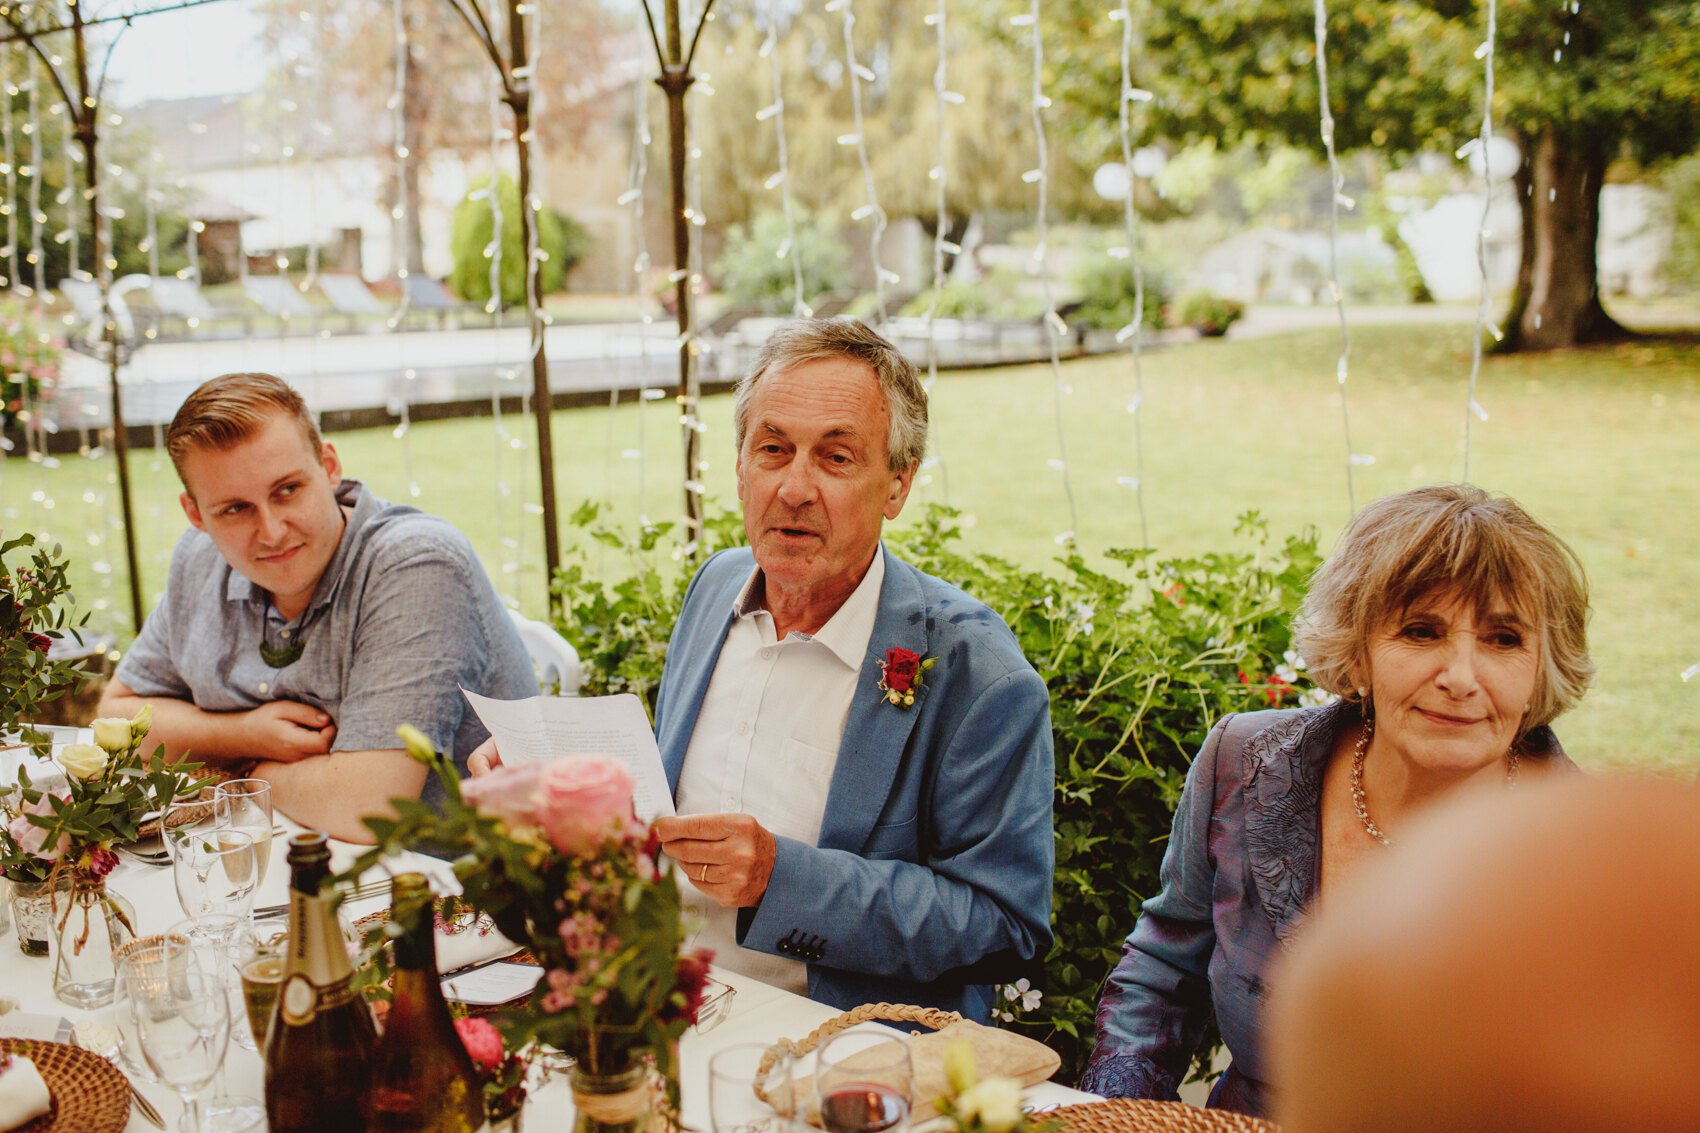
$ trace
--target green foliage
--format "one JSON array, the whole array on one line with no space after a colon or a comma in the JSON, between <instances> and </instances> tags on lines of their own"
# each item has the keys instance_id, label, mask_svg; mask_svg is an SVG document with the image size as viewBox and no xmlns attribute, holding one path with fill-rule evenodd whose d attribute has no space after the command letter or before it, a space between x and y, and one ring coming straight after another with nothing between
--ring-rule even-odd
<instances>
[{"instance_id":1,"label":"green foliage","mask_svg":"<svg viewBox=\"0 0 1700 1133\"><path fill-rule=\"evenodd\" d=\"M1135 310L1135 287L1133 273L1127 260L1110 258L1106 255L1093 255L1083 259L1070 281L1072 291L1079 296L1079 305L1069 317L1071 322L1105 330L1120 330L1132 323ZM1164 308L1168 301L1171 287L1167 272L1157 265L1142 261L1141 265L1144 278L1144 327L1148 330L1160 330L1165 326Z\"/></svg>"},{"instance_id":2,"label":"green foliage","mask_svg":"<svg viewBox=\"0 0 1700 1133\"><path fill-rule=\"evenodd\" d=\"M936 318L968 319L985 317L993 313L994 306L992 298L982 286L962 281L953 281L936 290L937 307L934 313ZM931 309L935 293L932 288L915 296L896 313L905 317L925 317Z\"/></svg>"},{"instance_id":3,"label":"green foliage","mask_svg":"<svg viewBox=\"0 0 1700 1133\"><path fill-rule=\"evenodd\" d=\"M491 297L490 269L495 250L495 220L490 203L490 179L488 175L474 180L465 198L456 206L451 227L451 248L455 262L448 282L457 295L469 301L487 303ZM546 207L537 213L539 247L546 255L541 266L541 286L544 294L562 289L566 275L587 253L593 238L575 220ZM497 177L495 190L502 221L500 278L501 306L508 308L524 306L526 253L522 244L518 184L505 173Z\"/></svg>"},{"instance_id":4,"label":"green foliage","mask_svg":"<svg viewBox=\"0 0 1700 1133\"><path fill-rule=\"evenodd\" d=\"M1244 306L1237 301L1207 291L1199 290L1187 293L1177 302L1176 317L1180 323L1190 326L1205 336L1219 336L1225 334L1231 325L1244 315Z\"/></svg>"},{"instance_id":5,"label":"green foliage","mask_svg":"<svg viewBox=\"0 0 1700 1133\"><path fill-rule=\"evenodd\" d=\"M67 576L68 563L59 546L40 547L33 534L26 533L0 543L0 745L9 742L2 738L23 727L23 738L43 754L48 737L28 726L42 706L69 691L83 677L76 661L51 661L48 651L54 642L69 635L80 641L79 628L86 623L88 614L72 620L75 603ZM27 565L14 568L5 559L16 550L27 556Z\"/></svg>"},{"instance_id":6,"label":"green foliage","mask_svg":"<svg viewBox=\"0 0 1700 1133\"><path fill-rule=\"evenodd\" d=\"M724 249L714 268L721 287L732 300L757 304L766 315L791 314L794 305L795 283L790 257L780 255L789 236L783 212L769 210L758 213L750 225L734 224L728 229ZM852 285L849 250L833 224L821 216L799 211L795 216L795 251L800 261L805 301L827 292L844 291Z\"/></svg>"},{"instance_id":7,"label":"green foliage","mask_svg":"<svg viewBox=\"0 0 1700 1133\"><path fill-rule=\"evenodd\" d=\"M1049 688L1056 753L1056 831L1055 944L1043 964L1042 1003L1016 1022L1064 1055L1064 1080L1079 1072L1089 1049L1097 994L1138 914L1140 902L1155 892L1161 855L1190 759L1223 713L1318 700L1292 666L1290 628L1309 576L1320 560L1314 531L1272 548L1265 523L1253 513L1242 517L1236 532L1244 549L1157 562L1149 551L1111 551L1104 569L1071 552L1052 573L1024 568L993 556L959 550L955 512L935 505L919 525L889 538L909 562L964 589L1003 616ZM633 576L609 588L570 566L556 579L568 610L558 629L577 645L586 667L586 692L632 691L651 698L692 565L653 554L661 529L646 529L636 542L597 527L595 538L632 556ZM575 519L582 526L596 517L588 507Z\"/></svg>"},{"instance_id":8,"label":"green foliage","mask_svg":"<svg viewBox=\"0 0 1700 1133\"><path fill-rule=\"evenodd\" d=\"M43 389L55 386L59 378L64 340L52 330L38 308L9 298L0 300L0 429L11 426L26 406L41 396Z\"/></svg>"}]
</instances>

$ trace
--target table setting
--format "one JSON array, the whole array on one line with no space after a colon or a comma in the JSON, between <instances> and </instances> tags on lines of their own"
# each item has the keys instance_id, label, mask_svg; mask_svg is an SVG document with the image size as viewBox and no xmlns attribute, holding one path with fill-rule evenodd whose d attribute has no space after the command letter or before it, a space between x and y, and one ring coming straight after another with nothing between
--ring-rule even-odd
<instances>
[{"instance_id":1,"label":"table setting","mask_svg":"<svg viewBox=\"0 0 1700 1133\"><path fill-rule=\"evenodd\" d=\"M624 819L606 824L597 808L528 815L512 782L466 783L469 804L454 780L444 812L404 802L399 820L373 822L376 846L353 846L302 829L272 807L267 783L245 779L213 783L192 763L166 768L141 754L147 719L54 734L47 750L23 758L25 789L8 788L0 854L14 878L20 855L45 853L50 914L46 942L12 932L0 948L0 1129L89 1133L267 1129L267 1038L280 1028L306 894L291 890L292 856L322 842L326 882L308 887L326 902L338 951L379 1018L405 1016L374 984L402 985L400 941L430 940L424 971L455 1014L456 1056L471 1066L493 1129L659 1130L664 1122L731 1133L815 1123L839 1133L875 1133L934 1120L935 1098L911 1097L910 1042L904 1032L869 1018L845 1021L834 1009L712 965L685 947L673 874L644 825L630 818L630 783L624 787ZM1079 1102L1091 1096L1037 1079L1020 1097L1027 1110ZM866 1051L883 1045L905 1070L875 1089ZM417 735L407 737L410 752L450 780L453 767ZM422 888L428 913L408 912L399 893ZM554 924L558 892L572 895L570 926ZM642 941L641 960L618 947L621 933ZM422 836L450 860L405 848ZM937 1079L941 1048L923 1056ZM620 976L600 979L597 966L620 967ZM1016 1133L994 1122L969 1131Z\"/></svg>"}]
</instances>

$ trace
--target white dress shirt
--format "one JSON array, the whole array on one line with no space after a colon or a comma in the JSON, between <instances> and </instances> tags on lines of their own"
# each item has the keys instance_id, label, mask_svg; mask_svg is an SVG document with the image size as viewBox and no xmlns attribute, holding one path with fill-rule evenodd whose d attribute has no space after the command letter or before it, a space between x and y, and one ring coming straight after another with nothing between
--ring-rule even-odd
<instances>
[{"instance_id":1,"label":"white dress shirt","mask_svg":"<svg viewBox=\"0 0 1700 1133\"><path fill-rule=\"evenodd\" d=\"M773 617L756 601L763 581L759 567L753 570L734 607L734 617L708 685L682 765L675 798L678 814L747 813L773 834L816 846L845 725L875 622L884 574L883 547L878 547L864 579L816 635L794 632L777 641ZM716 964L789 991L807 994L806 966L797 960L743 948L736 943L736 909L722 908L682 878L687 923L701 922L692 944L714 949Z\"/></svg>"}]
</instances>

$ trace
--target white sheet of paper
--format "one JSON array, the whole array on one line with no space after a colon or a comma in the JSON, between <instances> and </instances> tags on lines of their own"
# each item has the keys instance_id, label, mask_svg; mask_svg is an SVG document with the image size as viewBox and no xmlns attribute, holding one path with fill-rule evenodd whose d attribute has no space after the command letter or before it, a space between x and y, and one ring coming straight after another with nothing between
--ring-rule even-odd
<instances>
[{"instance_id":1,"label":"white sheet of paper","mask_svg":"<svg viewBox=\"0 0 1700 1133\"><path fill-rule=\"evenodd\" d=\"M633 693L596 697L537 697L511 701L494 699L461 689L494 740L505 762L519 762L594 754L614 757L625 763L634 781L634 806L638 819L648 823L658 816L673 816L675 809L656 741L641 701Z\"/></svg>"},{"instance_id":2,"label":"white sheet of paper","mask_svg":"<svg viewBox=\"0 0 1700 1133\"><path fill-rule=\"evenodd\" d=\"M545 972L538 966L499 962L490 964L443 981L445 998L471 1006L494 1006L507 1003L529 994Z\"/></svg>"}]
</instances>

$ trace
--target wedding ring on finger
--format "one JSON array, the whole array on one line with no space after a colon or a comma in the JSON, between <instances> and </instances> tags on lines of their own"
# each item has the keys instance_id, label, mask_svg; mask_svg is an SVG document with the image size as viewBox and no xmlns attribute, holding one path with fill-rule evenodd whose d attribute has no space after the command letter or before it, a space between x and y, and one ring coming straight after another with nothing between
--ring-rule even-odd
<instances>
[{"instance_id":1,"label":"wedding ring on finger","mask_svg":"<svg viewBox=\"0 0 1700 1133\"><path fill-rule=\"evenodd\" d=\"M705 862L699 872L698 883L706 883L706 875L708 871L709 865Z\"/></svg>"}]
</instances>

